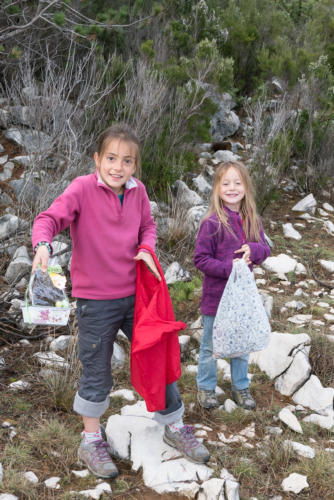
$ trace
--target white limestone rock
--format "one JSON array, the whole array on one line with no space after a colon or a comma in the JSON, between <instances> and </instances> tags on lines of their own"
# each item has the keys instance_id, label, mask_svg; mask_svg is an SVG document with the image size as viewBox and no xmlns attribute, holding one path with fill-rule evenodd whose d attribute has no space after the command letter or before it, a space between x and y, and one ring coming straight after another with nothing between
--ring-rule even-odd
<instances>
[{"instance_id":1,"label":"white limestone rock","mask_svg":"<svg viewBox=\"0 0 334 500\"><path fill-rule=\"evenodd\" d=\"M213 154L215 161L216 159L218 163L223 163L227 162L236 161L240 160L240 156L235 154L231 151L227 150L218 150Z\"/></svg>"},{"instance_id":2,"label":"white limestone rock","mask_svg":"<svg viewBox=\"0 0 334 500\"><path fill-rule=\"evenodd\" d=\"M311 414L303 418L303 421L317 425L322 428L326 429L333 432L334 430L334 412L332 411L333 412L328 412L328 415Z\"/></svg>"},{"instance_id":3,"label":"white limestone rock","mask_svg":"<svg viewBox=\"0 0 334 500\"><path fill-rule=\"evenodd\" d=\"M324 205L322 205L324 209L328 212L334 212L334 207L328 203L326 202L324 203L322 204Z\"/></svg>"},{"instance_id":4,"label":"white limestone rock","mask_svg":"<svg viewBox=\"0 0 334 500\"><path fill-rule=\"evenodd\" d=\"M327 302L323 302L319 301L321 302L317 302L317 304L315 304L319 307L324 308L326 309L329 308L329 304Z\"/></svg>"},{"instance_id":5,"label":"white limestone rock","mask_svg":"<svg viewBox=\"0 0 334 500\"><path fill-rule=\"evenodd\" d=\"M268 257L261 265L268 271L273 272L279 274L285 274L294 271L297 265L297 259L292 258L285 254L280 254L277 256Z\"/></svg>"},{"instance_id":6,"label":"white limestone rock","mask_svg":"<svg viewBox=\"0 0 334 500\"><path fill-rule=\"evenodd\" d=\"M298 231L294 229L293 225L291 223L287 223L282 225L283 229L284 236L287 238L294 239L298 241L301 240L302 236L301 235Z\"/></svg>"},{"instance_id":7,"label":"white limestone rock","mask_svg":"<svg viewBox=\"0 0 334 500\"><path fill-rule=\"evenodd\" d=\"M1 462L0 465L0 485L3 480L3 467Z\"/></svg>"},{"instance_id":8,"label":"white limestone rock","mask_svg":"<svg viewBox=\"0 0 334 500\"><path fill-rule=\"evenodd\" d=\"M48 366L56 368L69 368L69 364L66 362L64 358L58 355L53 352L37 352L32 356L37 358L37 359L41 365Z\"/></svg>"},{"instance_id":9,"label":"white limestone rock","mask_svg":"<svg viewBox=\"0 0 334 500\"><path fill-rule=\"evenodd\" d=\"M238 408L237 404L232 400L230 399L226 399L223 406L225 411L228 413L231 413Z\"/></svg>"},{"instance_id":10,"label":"white limestone rock","mask_svg":"<svg viewBox=\"0 0 334 500\"><path fill-rule=\"evenodd\" d=\"M307 481L307 476L296 473L291 473L289 476L282 481L281 485L284 491L288 492L292 492L296 494L300 493L302 490L309 487L309 485Z\"/></svg>"},{"instance_id":11,"label":"white limestone rock","mask_svg":"<svg viewBox=\"0 0 334 500\"><path fill-rule=\"evenodd\" d=\"M110 397L121 397L126 400L132 402L130 401L135 401L135 399L136 399L133 391L128 389L121 389L114 391L110 392Z\"/></svg>"},{"instance_id":12,"label":"white limestone rock","mask_svg":"<svg viewBox=\"0 0 334 500\"><path fill-rule=\"evenodd\" d=\"M179 263L175 261L171 264L168 267L165 272L165 276L166 282L168 285L180 281L187 281L191 279L190 273L182 267Z\"/></svg>"},{"instance_id":13,"label":"white limestone rock","mask_svg":"<svg viewBox=\"0 0 334 500\"><path fill-rule=\"evenodd\" d=\"M255 424L254 422L239 432L239 435L243 436L249 439L254 439L255 437Z\"/></svg>"},{"instance_id":14,"label":"white limestone rock","mask_svg":"<svg viewBox=\"0 0 334 500\"><path fill-rule=\"evenodd\" d=\"M198 370L198 365L188 365L185 367L185 371L188 373L190 373L197 374Z\"/></svg>"},{"instance_id":15,"label":"white limestone rock","mask_svg":"<svg viewBox=\"0 0 334 500\"><path fill-rule=\"evenodd\" d=\"M334 322L334 314L329 314L325 313L324 315L324 319L328 322Z\"/></svg>"},{"instance_id":16,"label":"white limestone rock","mask_svg":"<svg viewBox=\"0 0 334 500\"><path fill-rule=\"evenodd\" d=\"M126 359L126 355L124 349L116 342L114 342L112 359L111 360L111 365L112 369L120 369L124 366Z\"/></svg>"},{"instance_id":17,"label":"white limestone rock","mask_svg":"<svg viewBox=\"0 0 334 500\"><path fill-rule=\"evenodd\" d=\"M36 475L33 471L28 471L23 474L24 478L28 480L30 482L34 484L38 484L39 481L37 476Z\"/></svg>"},{"instance_id":18,"label":"white limestone rock","mask_svg":"<svg viewBox=\"0 0 334 500\"><path fill-rule=\"evenodd\" d=\"M279 413L278 418L285 424L294 431L302 434L303 432L302 428L298 420L294 414L287 408L283 408Z\"/></svg>"},{"instance_id":19,"label":"white limestone rock","mask_svg":"<svg viewBox=\"0 0 334 500\"><path fill-rule=\"evenodd\" d=\"M293 401L298 404L302 405L320 413L325 414L333 410L334 388L324 388L321 383L319 379L315 375L311 375L309 379L293 396Z\"/></svg>"},{"instance_id":20,"label":"white limestone rock","mask_svg":"<svg viewBox=\"0 0 334 500\"><path fill-rule=\"evenodd\" d=\"M280 435L284 432L283 431L280 427L272 426L268 426L267 425L266 430L269 434L276 435Z\"/></svg>"},{"instance_id":21,"label":"white limestone rock","mask_svg":"<svg viewBox=\"0 0 334 500\"><path fill-rule=\"evenodd\" d=\"M294 211L304 212L308 212L312 210L312 209L316 207L317 203L312 193L311 193L297 203L292 209Z\"/></svg>"},{"instance_id":22,"label":"white limestone rock","mask_svg":"<svg viewBox=\"0 0 334 500\"><path fill-rule=\"evenodd\" d=\"M231 371L230 364L224 359L218 359L216 364L218 373L219 372L223 372L223 380L230 381L231 379Z\"/></svg>"},{"instance_id":23,"label":"white limestone rock","mask_svg":"<svg viewBox=\"0 0 334 500\"><path fill-rule=\"evenodd\" d=\"M191 337L188 335L179 335L179 342L180 346L181 354L185 354L187 351L189 346L190 340Z\"/></svg>"},{"instance_id":24,"label":"white limestone rock","mask_svg":"<svg viewBox=\"0 0 334 500\"><path fill-rule=\"evenodd\" d=\"M203 328L202 317L200 316L199 318L190 325L189 329L191 333L192 338L195 338L199 344L201 342L201 338L203 333Z\"/></svg>"},{"instance_id":25,"label":"white limestone rock","mask_svg":"<svg viewBox=\"0 0 334 500\"><path fill-rule=\"evenodd\" d=\"M153 420L153 414L146 411L145 402L141 401L133 405L122 408L121 415L112 415L108 420L106 428L107 438L115 454L121 458L132 460L132 470L137 471L142 467L143 473L143 478L145 485L153 489L159 494L171 492L182 494L199 489L196 485L197 481L207 481L214 471L205 465L192 463L181 456L177 450L164 443L163 438L164 427Z\"/></svg>"},{"instance_id":26,"label":"white limestone rock","mask_svg":"<svg viewBox=\"0 0 334 500\"><path fill-rule=\"evenodd\" d=\"M259 291L262 301L264 307L268 317L270 320L271 316L273 307L273 303L274 301L272 295L269 294L265 291Z\"/></svg>"},{"instance_id":27,"label":"white limestone rock","mask_svg":"<svg viewBox=\"0 0 334 500\"><path fill-rule=\"evenodd\" d=\"M334 235L334 223L328 220L324 222L324 226L327 233L331 235Z\"/></svg>"},{"instance_id":28,"label":"white limestone rock","mask_svg":"<svg viewBox=\"0 0 334 500\"><path fill-rule=\"evenodd\" d=\"M96 485L95 489L82 490L78 492L83 497L95 500L99 500L101 496L105 493L112 493L112 490L110 484L105 482L103 482Z\"/></svg>"},{"instance_id":29,"label":"white limestone rock","mask_svg":"<svg viewBox=\"0 0 334 500\"><path fill-rule=\"evenodd\" d=\"M54 476L56 477L51 477L44 481L44 483L47 488L54 489L60 489L60 485L58 484L61 479L60 477Z\"/></svg>"},{"instance_id":30,"label":"white limestone rock","mask_svg":"<svg viewBox=\"0 0 334 500\"><path fill-rule=\"evenodd\" d=\"M54 256L49 259L49 265L59 265L63 268L66 268L69 264L71 257L71 252L70 250L58 256ZM65 251L65 250L70 248L68 244L58 240L54 240L52 243L53 251L53 255L57 254L59 252Z\"/></svg>"},{"instance_id":31,"label":"white limestone rock","mask_svg":"<svg viewBox=\"0 0 334 500\"><path fill-rule=\"evenodd\" d=\"M251 353L249 362L257 364L261 370L265 372L271 379L275 378L283 373L292 363L294 355L296 354L294 350L298 346L300 350L305 347L305 345L310 344L310 337L306 334L303 333L294 335L285 333L272 332L271 334L269 346L265 350L255 353Z\"/></svg>"},{"instance_id":32,"label":"white limestone rock","mask_svg":"<svg viewBox=\"0 0 334 500\"><path fill-rule=\"evenodd\" d=\"M0 181L4 182L10 179L12 176L13 171L14 167L14 163L12 162L8 162L3 165L3 170L0 174Z\"/></svg>"},{"instance_id":33,"label":"white limestone rock","mask_svg":"<svg viewBox=\"0 0 334 500\"><path fill-rule=\"evenodd\" d=\"M309 377L311 372L311 366L309 362L309 348L305 347L297 352L297 353L294 357L292 362L288 369L281 376L276 379L275 383L275 387L281 394L285 395L290 396L300 387L304 384Z\"/></svg>"},{"instance_id":34,"label":"white limestone rock","mask_svg":"<svg viewBox=\"0 0 334 500\"><path fill-rule=\"evenodd\" d=\"M29 255L26 246L20 246L15 252L13 258L8 267L5 274L5 278L8 283L12 283L16 278L19 274L25 271L30 271L32 262Z\"/></svg>"},{"instance_id":35,"label":"white limestone rock","mask_svg":"<svg viewBox=\"0 0 334 500\"><path fill-rule=\"evenodd\" d=\"M283 444L285 448L290 449L294 451L300 456L307 458L313 459L315 456L315 452L313 448L309 446L301 444L301 443L295 441L289 440L285 440Z\"/></svg>"},{"instance_id":36,"label":"white limestone rock","mask_svg":"<svg viewBox=\"0 0 334 500\"><path fill-rule=\"evenodd\" d=\"M189 225L189 230L193 232L197 232L200 224L200 222L205 214L206 214L208 210L208 206L203 204L198 206L193 206L187 211L186 215L186 219Z\"/></svg>"},{"instance_id":37,"label":"white limestone rock","mask_svg":"<svg viewBox=\"0 0 334 500\"><path fill-rule=\"evenodd\" d=\"M225 498L228 500L239 500L239 483L234 481L228 480L226 480L225 483Z\"/></svg>"},{"instance_id":38,"label":"white limestone rock","mask_svg":"<svg viewBox=\"0 0 334 500\"><path fill-rule=\"evenodd\" d=\"M294 272L295 272L296 275L300 275L301 274L306 275L307 273L306 267L301 263L297 263L296 267Z\"/></svg>"},{"instance_id":39,"label":"white limestone rock","mask_svg":"<svg viewBox=\"0 0 334 500\"><path fill-rule=\"evenodd\" d=\"M285 303L285 307L294 309L299 310L304 309L302 308L306 307L305 303L304 303L301 301L297 301L293 300L295 301L290 301Z\"/></svg>"},{"instance_id":40,"label":"white limestone rock","mask_svg":"<svg viewBox=\"0 0 334 500\"><path fill-rule=\"evenodd\" d=\"M220 476L221 479L234 481L237 482L237 479L225 468L224 467L221 471Z\"/></svg>"},{"instance_id":41,"label":"white limestone rock","mask_svg":"<svg viewBox=\"0 0 334 500\"><path fill-rule=\"evenodd\" d=\"M4 494L0 494L0 500L19 500L17 496L7 493L2 493Z\"/></svg>"},{"instance_id":42,"label":"white limestone rock","mask_svg":"<svg viewBox=\"0 0 334 500\"><path fill-rule=\"evenodd\" d=\"M51 151L52 145L52 138L46 134L40 131L34 130L23 129L13 128L9 128L4 133L5 137L10 140L15 142L22 147L29 153L39 152L39 153Z\"/></svg>"},{"instance_id":43,"label":"white limestone rock","mask_svg":"<svg viewBox=\"0 0 334 500\"><path fill-rule=\"evenodd\" d=\"M52 352L61 351L62 351L66 350L69 346L71 339L73 339L74 338L69 335L60 335L60 336L51 341L49 347Z\"/></svg>"},{"instance_id":44,"label":"white limestone rock","mask_svg":"<svg viewBox=\"0 0 334 500\"><path fill-rule=\"evenodd\" d=\"M201 486L201 490L198 495L198 500L225 500L224 489L225 479L212 478L204 482Z\"/></svg>"},{"instance_id":45,"label":"white limestone rock","mask_svg":"<svg viewBox=\"0 0 334 500\"><path fill-rule=\"evenodd\" d=\"M160 215L160 212L158 204L154 201L151 201L150 199L150 203L151 213L153 217L156 217Z\"/></svg>"},{"instance_id":46,"label":"white limestone rock","mask_svg":"<svg viewBox=\"0 0 334 500\"><path fill-rule=\"evenodd\" d=\"M298 314L291 317L287 318L287 322L288 321L297 325L303 325L308 322L311 321L312 317L312 315L308 314Z\"/></svg>"},{"instance_id":47,"label":"white limestone rock","mask_svg":"<svg viewBox=\"0 0 334 500\"><path fill-rule=\"evenodd\" d=\"M318 212L320 216L324 217L328 217L329 215L326 211L321 208L318 208Z\"/></svg>"},{"instance_id":48,"label":"white limestone rock","mask_svg":"<svg viewBox=\"0 0 334 500\"><path fill-rule=\"evenodd\" d=\"M201 174L192 180L196 188L203 196L206 196L210 194L212 189L212 185L208 182L202 174Z\"/></svg>"},{"instance_id":49,"label":"white limestone rock","mask_svg":"<svg viewBox=\"0 0 334 500\"><path fill-rule=\"evenodd\" d=\"M172 188L178 201L182 206L186 208L190 208L199 205L203 205L204 201L196 192L192 190L181 180L177 180L174 184Z\"/></svg>"},{"instance_id":50,"label":"white limestone rock","mask_svg":"<svg viewBox=\"0 0 334 500\"><path fill-rule=\"evenodd\" d=\"M77 477L83 478L88 477L90 473L88 469L84 469L79 471L75 470L70 471Z\"/></svg>"},{"instance_id":51,"label":"white limestone rock","mask_svg":"<svg viewBox=\"0 0 334 500\"><path fill-rule=\"evenodd\" d=\"M21 390L23 391L29 389L31 386L32 385L28 382L22 380L18 380L18 381L13 382L8 386L11 390L15 391L19 391Z\"/></svg>"}]
</instances>

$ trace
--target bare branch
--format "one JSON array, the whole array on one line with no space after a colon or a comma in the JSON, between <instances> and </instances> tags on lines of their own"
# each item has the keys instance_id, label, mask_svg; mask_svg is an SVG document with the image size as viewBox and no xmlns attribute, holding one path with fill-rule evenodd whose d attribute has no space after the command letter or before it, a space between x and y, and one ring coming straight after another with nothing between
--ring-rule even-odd
<instances>
[{"instance_id":1,"label":"bare branch","mask_svg":"<svg viewBox=\"0 0 334 500\"><path fill-rule=\"evenodd\" d=\"M48 5L41 10L37 9L37 13L36 14L27 24L13 27L13 26L5 28L5 29L0 32L0 41L1 42L5 41L14 37L34 24L43 14L45 12L51 7L60 1L58 0L52 0ZM10 31L10 32L6 34L1 34L2 33L8 32L9 31ZM9 30L12 30L14 27L14 32Z\"/></svg>"}]
</instances>

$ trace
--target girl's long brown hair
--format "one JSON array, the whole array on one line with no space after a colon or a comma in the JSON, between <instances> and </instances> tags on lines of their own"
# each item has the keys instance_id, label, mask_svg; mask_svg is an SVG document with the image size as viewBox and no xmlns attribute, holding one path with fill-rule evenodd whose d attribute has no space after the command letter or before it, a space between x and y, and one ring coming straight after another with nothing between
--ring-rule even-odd
<instances>
[{"instance_id":1,"label":"girl's long brown hair","mask_svg":"<svg viewBox=\"0 0 334 500\"><path fill-rule=\"evenodd\" d=\"M136 166L136 171L134 175L138 178L140 178L141 172L141 167L140 144L139 139L134 131L131 127L124 123L118 123L109 127L101 133L98 139L97 148L97 152L99 156L103 153L109 142L114 139L119 139L122 141L134 144L136 148L136 156L135 160Z\"/></svg>"},{"instance_id":2,"label":"girl's long brown hair","mask_svg":"<svg viewBox=\"0 0 334 500\"><path fill-rule=\"evenodd\" d=\"M245 195L241 202L240 208L239 212L243 221L243 228L248 241L261 241L260 230L260 223L256 208L253 183L246 167L242 162L236 161L231 161L226 163L222 163L218 165L214 176L213 187L210 203L209 211L207 217L215 213L217 215L219 222L231 232L233 232L228 222L228 215L225 210L221 199L219 195L219 190L222 178L231 167L235 168L239 174L245 189Z\"/></svg>"}]
</instances>

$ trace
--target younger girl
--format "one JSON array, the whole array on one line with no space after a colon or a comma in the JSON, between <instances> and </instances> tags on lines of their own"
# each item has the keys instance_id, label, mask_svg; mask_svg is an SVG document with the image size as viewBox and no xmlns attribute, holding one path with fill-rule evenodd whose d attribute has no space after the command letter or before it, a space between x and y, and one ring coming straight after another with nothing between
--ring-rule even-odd
<instances>
[{"instance_id":1,"label":"younger girl","mask_svg":"<svg viewBox=\"0 0 334 500\"><path fill-rule=\"evenodd\" d=\"M216 360L212 357L213 353L212 337L214 320L221 297L232 269L233 261L240 257L244 259L252 270L252 263L260 264L269 256L270 250L265 241L263 230L257 214L252 183L247 168L240 162L228 162L218 166L215 174L209 212L201 225L197 239L194 258L195 266L204 273L203 290L201 305L203 324L203 332L200 348L197 379L198 393L198 403L205 408L213 408L219 406L215 393L217 378ZM237 404L246 409L254 409L256 404L249 391L248 364L249 355L231 359L232 397Z\"/></svg>"},{"instance_id":2,"label":"younger girl","mask_svg":"<svg viewBox=\"0 0 334 500\"><path fill-rule=\"evenodd\" d=\"M149 201L144 185L132 176L140 169L139 142L133 131L124 125L117 125L107 129L101 134L95 156L96 173L76 178L45 212L40 213L34 221L32 240L35 253L32 272L41 264L42 270L47 270L48 259L52 252L52 240L61 231L70 226L73 247L71 265L72 295L77 298L77 313L79 329L79 355L82 365L82 376L74 401L74 410L82 416L84 427L83 437L78 452L78 457L98 477L116 477L118 472L110 456L110 447L105 441L104 429L100 425L100 418L109 406L109 395L113 382L111 371L111 360L115 338L120 328L131 341L135 298L136 260L143 260L160 281L160 276L150 253L136 250L143 243L154 249L156 238L156 228L151 214ZM156 420L165 425L164 440L176 448L189 459L202 463L209 460L209 452L194 436L192 427L183 425L182 419L184 408L176 383L166 385L166 408L154 414Z\"/></svg>"}]
</instances>

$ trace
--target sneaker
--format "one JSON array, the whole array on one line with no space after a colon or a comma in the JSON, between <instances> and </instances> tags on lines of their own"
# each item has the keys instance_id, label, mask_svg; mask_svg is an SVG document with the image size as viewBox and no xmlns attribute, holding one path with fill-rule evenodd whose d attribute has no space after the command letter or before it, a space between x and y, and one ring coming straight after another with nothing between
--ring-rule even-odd
<instances>
[{"instance_id":1,"label":"sneaker","mask_svg":"<svg viewBox=\"0 0 334 500\"><path fill-rule=\"evenodd\" d=\"M83 438L78 450L78 458L80 463L86 465L92 474L102 478L114 478L118 476L118 471L110 456L110 447L108 443L102 439L86 444Z\"/></svg>"},{"instance_id":2,"label":"sneaker","mask_svg":"<svg viewBox=\"0 0 334 500\"><path fill-rule=\"evenodd\" d=\"M232 391L232 397L236 404L241 407L248 410L252 410L256 408L256 403L251 394L249 388L247 388L240 390Z\"/></svg>"},{"instance_id":3,"label":"sneaker","mask_svg":"<svg viewBox=\"0 0 334 500\"><path fill-rule=\"evenodd\" d=\"M206 447L200 442L197 439L194 435L194 429L192 426L186 425L181 428L180 431L174 432L171 431L168 425L166 424L163 438L164 442L177 449L188 459L193 462L198 463L206 463L210 458L210 454Z\"/></svg>"},{"instance_id":4,"label":"sneaker","mask_svg":"<svg viewBox=\"0 0 334 500\"><path fill-rule=\"evenodd\" d=\"M218 400L217 402L216 394L214 390L203 390L199 389L197 393L197 397L199 405L204 408L207 409L216 408L220 406Z\"/></svg>"}]
</instances>

